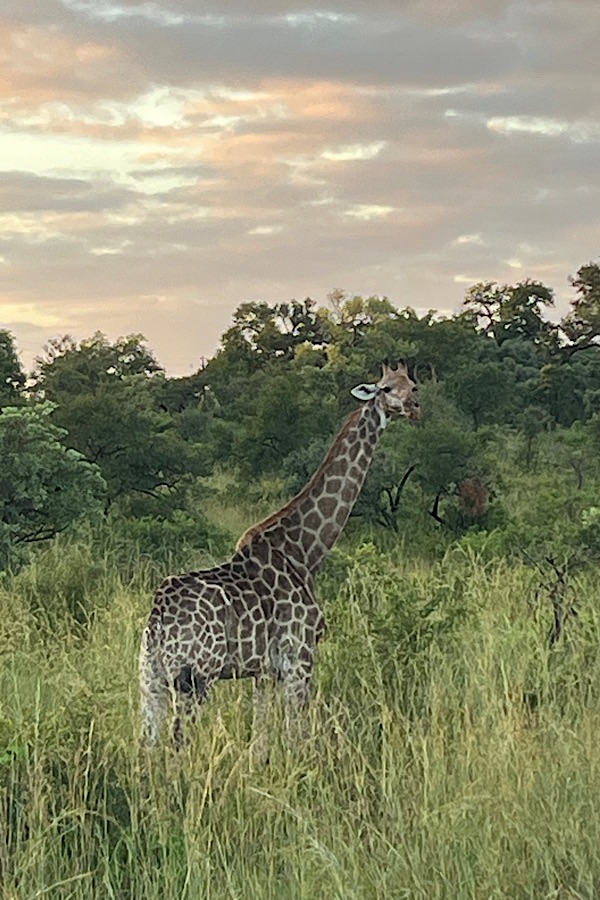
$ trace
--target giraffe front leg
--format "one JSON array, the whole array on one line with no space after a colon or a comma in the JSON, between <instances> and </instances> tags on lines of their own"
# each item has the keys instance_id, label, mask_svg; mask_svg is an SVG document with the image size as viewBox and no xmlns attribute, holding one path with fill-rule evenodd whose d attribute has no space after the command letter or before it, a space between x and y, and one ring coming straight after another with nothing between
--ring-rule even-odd
<instances>
[{"instance_id":1,"label":"giraffe front leg","mask_svg":"<svg viewBox=\"0 0 600 900\"><path fill-rule=\"evenodd\" d=\"M289 749L295 749L305 743L309 736L308 707L311 672L301 665L288 670L284 678L284 696L286 731Z\"/></svg>"},{"instance_id":2,"label":"giraffe front leg","mask_svg":"<svg viewBox=\"0 0 600 900\"><path fill-rule=\"evenodd\" d=\"M269 715L272 698L272 679L266 675L259 675L253 681L253 709L252 732L252 761L259 766L267 765L269 761Z\"/></svg>"}]
</instances>

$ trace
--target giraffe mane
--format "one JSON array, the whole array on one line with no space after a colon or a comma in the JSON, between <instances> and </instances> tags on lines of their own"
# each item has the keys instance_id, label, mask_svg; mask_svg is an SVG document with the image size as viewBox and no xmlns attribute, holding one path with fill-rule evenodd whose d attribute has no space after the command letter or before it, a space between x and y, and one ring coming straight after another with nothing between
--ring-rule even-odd
<instances>
[{"instance_id":1,"label":"giraffe mane","mask_svg":"<svg viewBox=\"0 0 600 900\"><path fill-rule=\"evenodd\" d=\"M239 539L236 546L236 551L239 551L249 544L256 535L272 526L306 496L311 492L314 484L322 469L328 465L337 454L339 446L360 417L364 407L359 407L346 418L338 434L320 465L303 489L298 493L283 507L248 529Z\"/></svg>"}]
</instances>

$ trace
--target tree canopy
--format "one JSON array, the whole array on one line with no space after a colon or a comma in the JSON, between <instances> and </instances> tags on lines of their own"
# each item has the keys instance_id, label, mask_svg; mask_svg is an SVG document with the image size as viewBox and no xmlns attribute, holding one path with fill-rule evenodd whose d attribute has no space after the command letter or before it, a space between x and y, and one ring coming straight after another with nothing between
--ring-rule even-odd
<instances>
[{"instance_id":1,"label":"tree canopy","mask_svg":"<svg viewBox=\"0 0 600 900\"><path fill-rule=\"evenodd\" d=\"M9 331L0 329L0 409L5 406L11 406L19 403L25 383L25 374L18 356L13 337Z\"/></svg>"},{"instance_id":2,"label":"tree canopy","mask_svg":"<svg viewBox=\"0 0 600 900\"><path fill-rule=\"evenodd\" d=\"M64 530L77 520L102 513L106 485L97 467L78 452L63 445L65 432L50 421L53 410L52 404L45 403L27 407L5 407L0 416L0 570L6 566L12 555L25 545L47 539Z\"/></svg>"},{"instance_id":3,"label":"tree canopy","mask_svg":"<svg viewBox=\"0 0 600 900\"><path fill-rule=\"evenodd\" d=\"M103 334L97 333L91 338L79 343L68 337L50 343L44 357L39 360L33 384L35 395L53 402L52 421L64 431L66 445L76 450L98 466L107 484L107 499L110 503L133 493L152 494L160 490L173 488L185 477L205 473L204 453L186 435L181 416L170 414L163 400L166 382L164 372L140 335L130 335L111 343Z\"/></svg>"},{"instance_id":4,"label":"tree canopy","mask_svg":"<svg viewBox=\"0 0 600 900\"><path fill-rule=\"evenodd\" d=\"M250 494L266 481L295 490L312 474L343 417L356 405L349 391L358 382L377 377L382 360L406 360L425 394L425 416L421 429L397 428L385 436L355 512L394 528L404 492L421 491L421 503L441 521L440 502L465 527L486 521L488 502L500 480L501 458L490 451L492 437L497 443L514 435L522 443L524 464L529 471L537 462L541 435L562 429L579 429L577 449L564 454L581 484L587 470L577 462L595 440L600 404L600 264L592 262L581 267L571 281L575 294L568 314L553 322L554 290L530 278L510 286L486 281L469 288L461 310L451 317L397 307L385 296L359 297L334 289L321 309L311 299L240 303L213 359L186 378L169 378L142 336L136 333L111 341L99 332L80 342L67 335L50 341L27 382L10 332L0 330L0 404L5 456L1 526L13 546L50 536L76 518L72 502L76 484L81 484L81 511L103 507L127 515L169 519L198 502L200 478L224 471ZM39 447L39 472L34 463L33 446Z\"/></svg>"}]
</instances>

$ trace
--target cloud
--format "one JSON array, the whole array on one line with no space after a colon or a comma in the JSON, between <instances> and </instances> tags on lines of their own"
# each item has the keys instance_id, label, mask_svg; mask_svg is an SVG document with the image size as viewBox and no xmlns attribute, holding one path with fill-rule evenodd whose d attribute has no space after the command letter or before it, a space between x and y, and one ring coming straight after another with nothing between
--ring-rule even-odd
<instances>
[{"instance_id":1,"label":"cloud","mask_svg":"<svg viewBox=\"0 0 600 900\"><path fill-rule=\"evenodd\" d=\"M508 134L515 133L525 133L550 137L565 136L576 143L585 143L589 142L600 143L600 122L591 120L570 122L550 117L513 115L501 117L496 116L488 119L486 125L491 130Z\"/></svg>"},{"instance_id":2,"label":"cloud","mask_svg":"<svg viewBox=\"0 0 600 900\"><path fill-rule=\"evenodd\" d=\"M468 246L485 246L485 242L480 234L461 234L451 242L455 246L465 245Z\"/></svg>"},{"instance_id":3,"label":"cloud","mask_svg":"<svg viewBox=\"0 0 600 900\"><path fill-rule=\"evenodd\" d=\"M377 141L367 144L358 144L342 146L335 149L327 149L321 155L323 159L335 162L342 162L372 159L379 155L386 145L386 141Z\"/></svg>"},{"instance_id":4,"label":"cloud","mask_svg":"<svg viewBox=\"0 0 600 900\"><path fill-rule=\"evenodd\" d=\"M600 11L594 3L533 0L529 3L414 0L405 5L378 0L368 7L352 0L298 8L298 4L232 0L225 15L217 1L167 0L160 3L40 0L0 14L0 42L7 62L0 64L0 318L14 329L29 357L50 332L71 331L81 338L100 327L111 335L142 330L171 371L187 371L201 355L213 352L234 308L244 300L313 296L320 302L336 284L353 292L387 294L398 303L421 309L458 307L464 289L477 280L548 279L567 303L567 275L598 253L599 195L597 165L600 128L595 90L600 73L593 35Z\"/></svg>"},{"instance_id":5,"label":"cloud","mask_svg":"<svg viewBox=\"0 0 600 900\"><path fill-rule=\"evenodd\" d=\"M374 204L357 204L344 211L344 214L358 219L364 221L368 221L374 219L387 218L390 214L394 212L394 207L390 206L385 206Z\"/></svg>"},{"instance_id":6,"label":"cloud","mask_svg":"<svg viewBox=\"0 0 600 900\"><path fill-rule=\"evenodd\" d=\"M407 18L385 4L364 14L325 14L308 16L235 14L212 14L193 3L180 8L153 3L131 4L109 4L97 1L68 3L62 8L61 33L50 34L50 47L42 52L44 27L37 23L21 28L12 40L13 64L19 64L19 52L25 51L27 76L41 85L77 92L86 80L99 87L98 65L113 87L120 72L120 92L139 83L142 71L149 83L185 86L201 81L252 84L264 78L278 77L375 83L396 83L399 79L423 84L457 84L476 73L480 77L505 72L515 54L509 45L500 53L491 52L495 42L489 37L484 41L458 29ZM68 70L71 74L71 84L64 78ZM45 16L31 16L34 21Z\"/></svg>"},{"instance_id":7,"label":"cloud","mask_svg":"<svg viewBox=\"0 0 600 900\"><path fill-rule=\"evenodd\" d=\"M132 191L117 187L113 181L106 180L95 184L83 178L48 177L29 172L11 171L0 172L0 217L9 218L18 213L38 213L42 211L52 211L58 214L85 212L104 212L110 210L121 209L136 196Z\"/></svg>"}]
</instances>

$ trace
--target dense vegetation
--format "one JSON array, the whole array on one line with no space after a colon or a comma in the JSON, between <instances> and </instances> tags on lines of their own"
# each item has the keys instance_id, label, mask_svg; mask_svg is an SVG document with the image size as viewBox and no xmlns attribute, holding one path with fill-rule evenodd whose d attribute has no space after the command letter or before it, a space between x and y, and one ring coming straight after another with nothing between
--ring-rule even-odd
<instances>
[{"instance_id":1,"label":"dense vegetation","mask_svg":"<svg viewBox=\"0 0 600 900\"><path fill-rule=\"evenodd\" d=\"M572 280L574 297L569 315L551 323L552 290L537 282L475 285L458 315L444 319L395 308L387 299L332 294L325 310L310 302L241 304L216 356L191 377L169 378L139 334L110 342L101 333L79 343L68 337L50 343L29 377L23 372L11 334L0 331L0 857L0 895L8 897L341 897L590 897L600 893L600 835L593 802L600 790L600 680L598 574L600 547L600 265L590 262ZM196 743L179 759L166 751L149 760L137 753L137 646L154 587L164 573L224 558L243 529L299 489L317 465L343 417L354 405L348 389L378 372L381 359L406 359L419 381L425 415L421 427L398 423L386 431L351 523L320 578L319 591L330 627L317 664L312 739L294 755L278 745L268 768L253 771L248 754L250 703L246 684L219 685L198 729Z\"/></svg>"}]
</instances>

